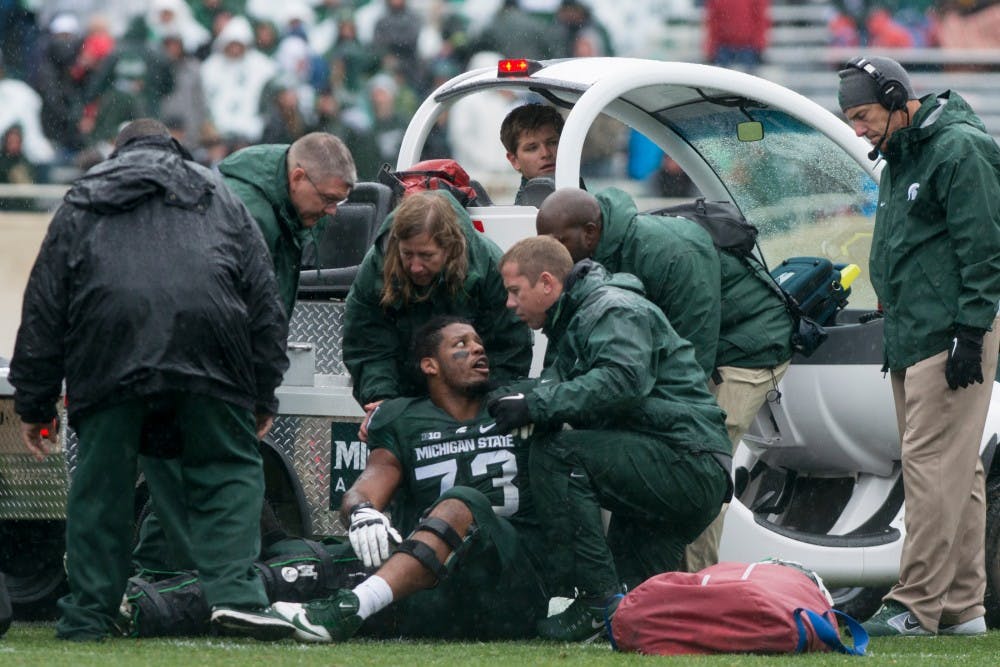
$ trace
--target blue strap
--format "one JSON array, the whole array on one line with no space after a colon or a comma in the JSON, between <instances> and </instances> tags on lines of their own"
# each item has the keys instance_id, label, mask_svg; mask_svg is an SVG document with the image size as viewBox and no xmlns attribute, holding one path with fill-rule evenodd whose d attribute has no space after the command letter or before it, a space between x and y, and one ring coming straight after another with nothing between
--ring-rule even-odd
<instances>
[{"instance_id":1,"label":"blue strap","mask_svg":"<svg viewBox=\"0 0 1000 667\"><path fill-rule=\"evenodd\" d=\"M803 614L807 615L817 637L827 646L836 651L850 655L864 656L870 639L868 633L859 622L838 610L832 609L822 615L806 608L796 608L793 613L799 636L795 653L803 652L806 647L808 639L808 634L802 619ZM852 636L854 647L843 645L836 624L826 617L832 612L836 616L842 618L847 626Z\"/></svg>"},{"instance_id":2,"label":"blue strap","mask_svg":"<svg viewBox=\"0 0 1000 667\"><path fill-rule=\"evenodd\" d=\"M604 612L604 622L606 631L612 650L617 651L619 650L618 646L613 636L612 623L613 615L624 596L623 594L618 594L613 597L613 602L605 607ZM609 613L608 608L614 605L615 609Z\"/></svg>"}]
</instances>

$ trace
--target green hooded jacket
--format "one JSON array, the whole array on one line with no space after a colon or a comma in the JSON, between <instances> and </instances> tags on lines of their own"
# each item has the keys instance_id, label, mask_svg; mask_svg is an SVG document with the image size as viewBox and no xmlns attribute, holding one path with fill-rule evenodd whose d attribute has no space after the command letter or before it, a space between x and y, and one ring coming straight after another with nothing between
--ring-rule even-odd
<instances>
[{"instance_id":1,"label":"green hooded jacket","mask_svg":"<svg viewBox=\"0 0 1000 667\"><path fill-rule=\"evenodd\" d=\"M454 207L467 242L468 272L460 293L449 295L442 281L431 285L428 298L407 304L398 302L385 309L380 303L383 287L384 254L394 217L391 213L381 226L375 242L366 255L347 297L343 341L343 361L353 379L353 394L361 405L387 398L423 395L426 391L423 378L410 363L410 343L413 333L423 324L436 315L455 315L469 319L482 338L489 360L491 378L500 382L527 376L532 358L532 332L506 306L507 295L498 267L502 251L484 235L476 231L466 210L447 193L443 193Z\"/></svg>"},{"instance_id":2,"label":"green hooded jacket","mask_svg":"<svg viewBox=\"0 0 1000 667\"><path fill-rule=\"evenodd\" d=\"M991 328L1000 298L1000 149L962 97L952 91L924 97L910 125L893 133L887 143L869 265L871 279L885 313L884 346L888 368L899 371L949 348L957 324L982 330Z\"/></svg>"},{"instance_id":3,"label":"green hooded jacket","mask_svg":"<svg viewBox=\"0 0 1000 667\"><path fill-rule=\"evenodd\" d=\"M300 272L302 248L313 236L315 229L304 228L289 195L286 158L289 144L265 144L242 149L225 158L218 166L227 184L243 202L259 225L271 256L282 302L289 317L295 304Z\"/></svg>"},{"instance_id":4,"label":"green hooded jacket","mask_svg":"<svg viewBox=\"0 0 1000 667\"><path fill-rule=\"evenodd\" d=\"M721 315L719 339L715 362L717 367L772 368L789 360L792 354L791 341L793 322L784 301L768 283L772 280L762 265L751 260L743 260L726 251L718 251L721 267Z\"/></svg>"},{"instance_id":5,"label":"green hooded jacket","mask_svg":"<svg viewBox=\"0 0 1000 667\"><path fill-rule=\"evenodd\" d=\"M710 235L695 223L684 219L639 214L633 200L624 192L615 188L608 188L595 195L602 212L602 233L592 258L612 273L625 272L635 275L642 283L647 298L661 309L676 332L694 345L696 359L707 377L714 369L719 336L721 297L721 277L720 260Z\"/></svg>"},{"instance_id":6,"label":"green hooded jacket","mask_svg":"<svg viewBox=\"0 0 1000 667\"><path fill-rule=\"evenodd\" d=\"M658 308L642 296L642 286L633 275L608 273L602 266L588 259L578 263L567 279L560 299L548 309L544 330L555 353L533 389L525 392L532 422L542 427L555 427L565 422L578 429L628 429L663 439L669 446L692 451L707 451L730 455L731 447L725 428L725 415L707 388L703 371L696 361L692 344L678 335Z\"/></svg>"}]
</instances>

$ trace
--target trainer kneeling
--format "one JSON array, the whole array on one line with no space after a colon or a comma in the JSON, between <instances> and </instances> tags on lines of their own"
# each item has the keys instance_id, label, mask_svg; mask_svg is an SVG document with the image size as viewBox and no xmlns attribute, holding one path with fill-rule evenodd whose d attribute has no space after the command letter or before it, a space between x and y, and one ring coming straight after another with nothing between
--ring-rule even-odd
<instances>
[{"instance_id":1,"label":"trainer kneeling","mask_svg":"<svg viewBox=\"0 0 1000 667\"><path fill-rule=\"evenodd\" d=\"M497 419L497 431L510 432L529 423L552 429L566 423L573 428L535 437L531 446L531 487L548 541L546 571L555 594L577 598L568 609L539 623L540 636L567 641L583 640L600 633L617 605L623 586L634 587L654 574L677 569L683 550L715 517L731 492L729 483L730 449L722 412L706 387L704 372L697 363L691 343L677 336L660 309L643 297L640 282L629 274L611 274L589 258L574 265L568 249L551 237L541 236L518 241L501 259L500 268L508 295L507 305L532 329L542 329L549 339L546 369L531 387L490 401L489 410ZM605 538L600 508L612 511L611 525Z\"/></svg>"}]
</instances>

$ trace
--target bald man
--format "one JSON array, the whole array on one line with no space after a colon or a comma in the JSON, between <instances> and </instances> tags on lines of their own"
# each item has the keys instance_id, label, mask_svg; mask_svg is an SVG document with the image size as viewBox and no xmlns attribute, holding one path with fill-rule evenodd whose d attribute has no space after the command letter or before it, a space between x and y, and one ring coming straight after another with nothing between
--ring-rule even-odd
<instances>
[{"instance_id":1,"label":"bald man","mask_svg":"<svg viewBox=\"0 0 1000 667\"><path fill-rule=\"evenodd\" d=\"M627 272L636 275L643 284L646 297L660 308L678 334L693 344L697 360L708 378L714 369L720 318L720 259L709 234L695 223L684 219L639 214L633 201L624 191L610 187L594 195L576 188L562 188L547 197L540 207L536 220L537 234L552 236L566 246L575 262L590 257L612 272Z\"/></svg>"},{"instance_id":2,"label":"bald man","mask_svg":"<svg viewBox=\"0 0 1000 667\"><path fill-rule=\"evenodd\" d=\"M792 320L783 302L770 284L764 266L716 249L709 236L697 223L681 218L638 214L634 203L625 193L611 187L594 195L573 187L555 191L543 202L536 220L537 234L553 236L567 247L575 261L591 257L613 271L636 274L645 288L647 297L660 307L678 334L693 343L698 361L710 378L709 387L726 414L727 431L734 450L764 402L786 372L791 356ZM685 552L687 570L694 572L717 562L724 515L720 516Z\"/></svg>"}]
</instances>

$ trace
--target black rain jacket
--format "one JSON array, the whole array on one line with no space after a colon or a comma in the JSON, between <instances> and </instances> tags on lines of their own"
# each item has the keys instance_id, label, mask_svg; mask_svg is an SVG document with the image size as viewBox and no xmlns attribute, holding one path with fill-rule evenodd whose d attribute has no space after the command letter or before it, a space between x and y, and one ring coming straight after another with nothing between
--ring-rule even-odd
<instances>
[{"instance_id":1,"label":"black rain jacket","mask_svg":"<svg viewBox=\"0 0 1000 667\"><path fill-rule=\"evenodd\" d=\"M261 414L278 410L274 391L288 365L286 351L287 322L280 303L268 253L257 225L247 210L213 172L189 160L180 145L162 138L146 137L129 142L120 151L76 181L53 218L29 278L9 378L15 389L15 409L26 423L43 423L53 418L64 377L70 420L130 399L168 391L182 391L210 396Z\"/></svg>"}]
</instances>

